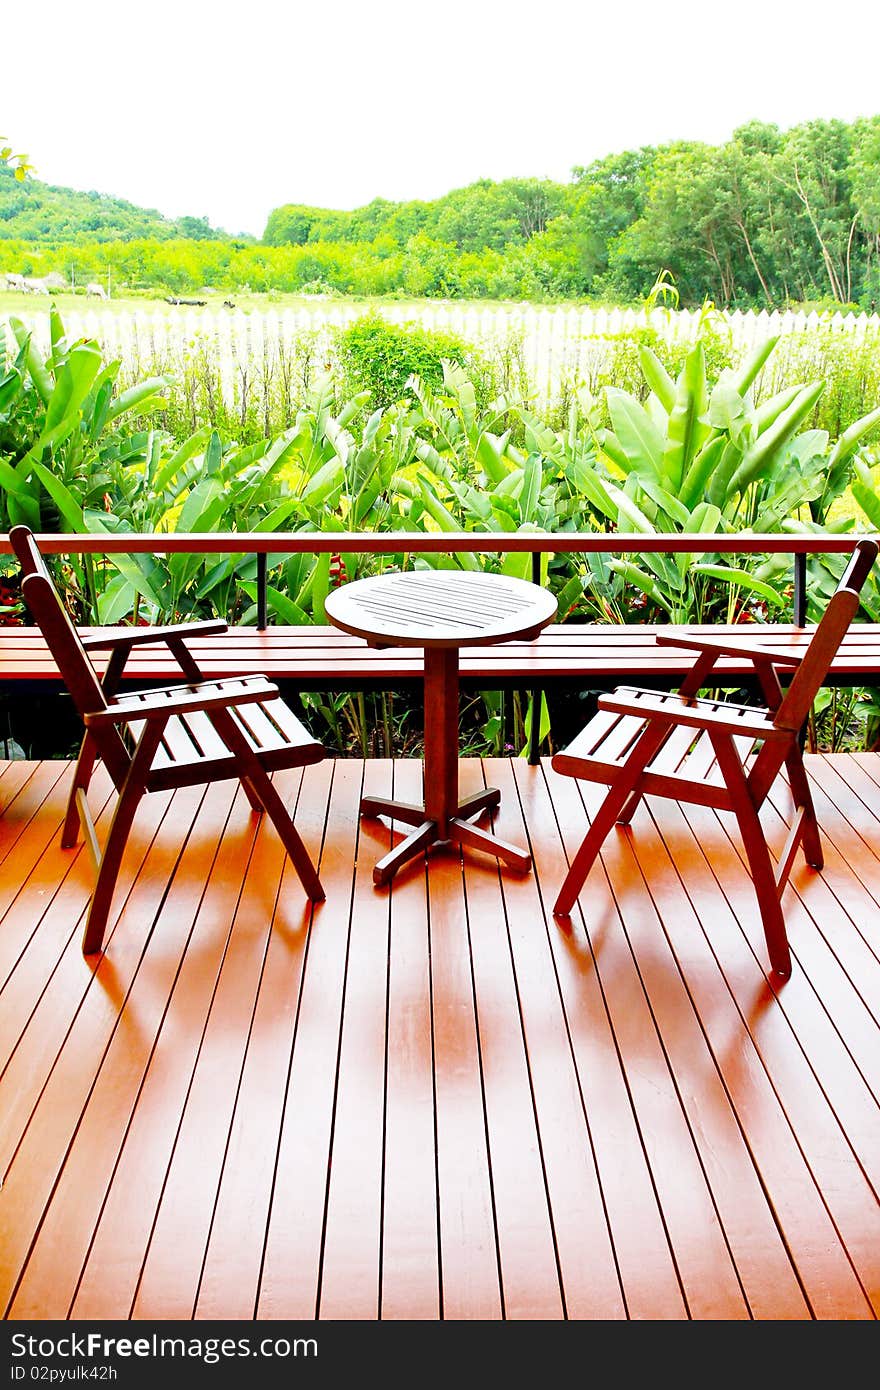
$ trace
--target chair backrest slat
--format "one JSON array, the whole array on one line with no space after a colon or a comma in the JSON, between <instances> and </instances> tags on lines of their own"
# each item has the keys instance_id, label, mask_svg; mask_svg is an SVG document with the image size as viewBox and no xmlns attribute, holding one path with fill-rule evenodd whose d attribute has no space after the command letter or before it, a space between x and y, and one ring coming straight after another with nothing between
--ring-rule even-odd
<instances>
[{"instance_id":1,"label":"chair backrest slat","mask_svg":"<svg viewBox=\"0 0 880 1390\"><path fill-rule=\"evenodd\" d=\"M9 539L22 570L22 592L27 606L44 637L64 683L81 717L108 708L108 700L76 629L63 605L31 531L26 526L16 526L9 531ZM117 787L122 784L130 763L130 756L117 730L108 726L93 733L99 753Z\"/></svg>"},{"instance_id":2,"label":"chair backrest slat","mask_svg":"<svg viewBox=\"0 0 880 1390\"><path fill-rule=\"evenodd\" d=\"M806 719L840 645L859 608L861 590L874 564L878 551L877 542L866 538L859 541L852 557L815 631L805 655L775 715L774 722L779 728L798 730Z\"/></svg>"}]
</instances>

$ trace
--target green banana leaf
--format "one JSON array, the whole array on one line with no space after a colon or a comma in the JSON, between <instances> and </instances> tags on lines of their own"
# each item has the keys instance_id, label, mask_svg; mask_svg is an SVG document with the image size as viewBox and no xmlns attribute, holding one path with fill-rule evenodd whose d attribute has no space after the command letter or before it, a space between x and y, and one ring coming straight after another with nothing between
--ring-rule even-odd
<instances>
[{"instance_id":1,"label":"green banana leaf","mask_svg":"<svg viewBox=\"0 0 880 1390\"><path fill-rule=\"evenodd\" d=\"M723 434L709 440L696 456L688 469L680 491L680 501L685 508L692 509L704 499L709 481L721 461L727 442Z\"/></svg>"},{"instance_id":2,"label":"green banana leaf","mask_svg":"<svg viewBox=\"0 0 880 1390\"><path fill-rule=\"evenodd\" d=\"M673 410L676 398L676 384L654 352L647 345L640 344L638 348L639 361L646 381L668 415Z\"/></svg>"},{"instance_id":3,"label":"green banana leaf","mask_svg":"<svg viewBox=\"0 0 880 1390\"><path fill-rule=\"evenodd\" d=\"M727 584L732 585L764 598L776 607L785 606L786 598L775 588L758 579L749 572L722 565L702 563L695 563L691 568L693 573L703 574L717 579Z\"/></svg>"},{"instance_id":4,"label":"green banana leaf","mask_svg":"<svg viewBox=\"0 0 880 1390\"><path fill-rule=\"evenodd\" d=\"M852 496L871 524L875 531L880 532L880 497L874 485L870 470L867 465L857 460L854 466L854 479L851 485Z\"/></svg>"},{"instance_id":5,"label":"green banana leaf","mask_svg":"<svg viewBox=\"0 0 880 1390\"><path fill-rule=\"evenodd\" d=\"M295 626L310 625L312 621L307 613L301 608L283 592L271 586L267 586L267 605L280 619L283 624ZM241 588L251 599L253 603L257 604L257 584L243 581Z\"/></svg>"},{"instance_id":6,"label":"green banana leaf","mask_svg":"<svg viewBox=\"0 0 880 1390\"><path fill-rule=\"evenodd\" d=\"M141 415L150 411L163 408L167 405L167 394L170 384L166 377L157 376L136 384L122 392L113 401L106 416L109 423L128 411L137 409Z\"/></svg>"},{"instance_id":7,"label":"green banana leaf","mask_svg":"<svg viewBox=\"0 0 880 1390\"><path fill-rule=\"evenodd\" d=\"M800 389L792 403L778 417L771 426L762 432L746 454L730 481L729 491L742 494L750 485L772 462L774 457L792 437L800 425L813 409L824 388L824 382L817 382Z\"/></svg>"},{"instance_id":8,"label":"green banana leaf","mask_svg":"<svg viewBox=\"0 0 880 1390\"><path fill-rule=\"evenodd\" d=\"M676 385L675 401L670 414L662 462L662 481L671 492L678 493L691 461L702 446L708 434L708 427L702 421L708 402L703 344L698 340L688 354Z\"/></svg>"},{"instance_id":9,"label":"green banana leaf","mask_svg":"<svg viewBox=\"0 0 880 1390\"><path fill-rule=\"evenodd\" d=\"M673 606L659 587L654 577L631 561L614 558L609 563L609 567L623 577L625 581L634 585L639 589L653 602L671 617L673 610Z\"/></svg>"},{"instance_id":10,"label":"green banana leaf","mask_svg":"<svg viewBox=\"0 0 880 1390\"><path fill-rule=\"evenodd\" d=\"M735 388L740 395L744 396L757 377L760 371L777 345L780 335L776 334L769 337L753 351L752 355L743 363L734 379Z\"/></svg>"},{"instance_id":11,"label":"green banana leaf","mask_svg":"<svg viewBox=\"0 0 880 1390\"><path fill-rule=\"evenodd\" d=\"M10 316L9 323L19 346L24 352L27 371L44 406L48 405L54 386L53 379L37 347L33 341L31 332L17 316Z\"/></svg>"},{"instance_id":12,"label":"green banana leaf","mask_svg":"<svg viewBox=\"0 0 880 1390\"><path fill-rule=\"evenodd\" d=\"M55 503L61 517L70 531L80 533L86 530L82 507L67 487L40 462L34 461L32 465L32 471L39 479L46 491Z\"/></svg>"},{"instance_id":13,"label":"green banana leaf","mask_svg":"<svg viewBox=\"0 0 880 1390\"><path fill-rule=\"evenodd\" d=\"M96 343L84 342L74 346L63 365L56 370L54 387L47 405L46 418L41 438L50 438L64 420L76 415L89 392L101 367L103 357Z\"/></svg>"},{"instance_id":14,"label":"green banana leaf","mask_svg":"<svg viewBox=\"0 0 880 1390\"><path fill-rule=\"evenodd\" d=\"M662 467L665 442L663 436L643 406L626 392L614 387L607 387L606 394L615 438L619 443L626 457L629 469L633 469L641 474L650 473L659 480L662 476Z\"/></svg>"}]
</instances>

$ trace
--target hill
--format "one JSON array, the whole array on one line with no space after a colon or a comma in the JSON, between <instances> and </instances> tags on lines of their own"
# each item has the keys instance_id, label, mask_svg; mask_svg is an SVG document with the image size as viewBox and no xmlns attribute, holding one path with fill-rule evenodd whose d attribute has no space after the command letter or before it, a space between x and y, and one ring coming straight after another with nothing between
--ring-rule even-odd
<instances>
[{"instance_id":1,"label":"hill","mask_svg":"<svg viewBox=\"0 0 880 1390\"><path fill-rule=\"evenodd\" d=\"M189 294L208 288L228 292L554 301L563 299L639 303L661 284L681 307L772 308L801 305L874 309L880 301L880 115L855 121L811 120L784 132L772 124L751 121L720 146L685 140L611 154L575 170L564 185L540 178L479 181L429 202L376 200L350 213L292 203L272 210L262 240L220 232L202 218L171 219L119 199L17 179L0 167L0 270L30 277L61 274L79 286L95 280L117 291Z\"/></svg>"},{"instance_id":2,"label":"hill","mask_svg":"<svg viewBox=\"0 0 880 1390\"><path fill-rule=\"evenodd\" d=\"M0 239L42 245L67 245L90 242L132 241L138 239L169 240L179 238L198 240L225 239L227 234L211 227L206 219L187 216L171 220L154 209L146 209L119 198L93 191L85 192L49 184L32 177L18 182L12 168L0 162Z\"/></svg>"}]
</instances>

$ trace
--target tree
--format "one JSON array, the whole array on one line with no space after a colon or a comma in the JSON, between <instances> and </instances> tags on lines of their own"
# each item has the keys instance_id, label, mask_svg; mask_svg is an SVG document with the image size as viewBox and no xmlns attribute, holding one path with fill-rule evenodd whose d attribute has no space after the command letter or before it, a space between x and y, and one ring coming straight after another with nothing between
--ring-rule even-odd
<instances>
[{"instance_id":1,"label":"tree","mask_svg":"<svg viewBox=\"0 0 880 1390\"><path fill-rule=\"evenodd\" d=\"M853 129L852 147L848 169L852 198L857 224L857 242L862 254L857 258L863 265L860 284L860 300L873 308L880 291L880 116L855 122Z\"/></svg>"},{"instance_id":2,"label":"tree","mask_svg":"<svg viewBox=\"0 0 880 1390\"><path fill-rule=\"evenodd\" d=\"M832 297L839 303L849 302L852 294L852 273L851 254L855 223L847 174L851 145L851 130L842 120L820 121L816 120L794 127L785 138L781 150L773 162L773 173L781 187L796 195L804 215L803 227L806 243L819 252L826 282Z\"/></svg>"},{"instance_id":3,"label":"tree","mask_svg":"<svg viewBox=\"0 0 880 1390\"><path fill-rule=\"evenodd\" d=\"M580 266L584 284L583 292L620 294L625 299L643 294L653 281L653 273L646 279L641 267L631 266L625 255L620 254L619 239L644 211L650 175L658 152L654 147L642 147L606 157L587 166L576 166L573 171L573 184L566 201L576 245L575 254Z\"/></svg>"},{"instance_id":4,"label":"tree","mask_svg":"<svg viewBox=\"0 0 880 1390\"><path fill-rule=\"evenodd\" d=\"M320 214L320 210L300 205L287 205L271 210L263 236L263 243L268 246L301 245L307 241L314 221Z\"/></svg>"},{"instance_id":5,"label":"tree","mask_svg":"<svg viewBox=\"0 0 880 1390\"><path fill-rule=\"evenodd\" d=\"M640 268L642 284L652 283L664 268L670 272L684 302L697 303L707 297L726 305L736 299L739 245L733 236L733 226L719 182L718 153L712 146L683 142L660 149L653 163L647 195L641 216L619 237L618 253Z\"/></svg>"}]
</instances>

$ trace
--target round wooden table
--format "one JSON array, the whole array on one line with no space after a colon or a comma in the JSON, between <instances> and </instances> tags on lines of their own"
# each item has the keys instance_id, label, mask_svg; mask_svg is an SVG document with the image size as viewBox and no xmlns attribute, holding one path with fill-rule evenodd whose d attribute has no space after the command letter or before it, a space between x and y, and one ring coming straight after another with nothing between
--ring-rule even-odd
<instances>
[{"instance_id":1,"label":"round wooden table","mask_svg":"<svg viewBox=\"0 0 880 1390\"><path fill-rule=\"evenodd\" d=\"M361 799L361 815L392 817L415 829L375 865L372 876L377 886L388 882L401 866L431 845L461 845L481 850L518 869L527 870L532 862L528 852L501 840L473 823L486 811L500 802L500 792L493 787L460 800L458 782L459 726L459 647L533 638L556 616L557 602L549 592L534 584L505 576L461 571L420 570L372 577L347 584L329 594L325 604L326 615L334 625L376 647L417 646L424 648L424 804L420 806L372 796Z\"/></svg>"}]
</instances>

